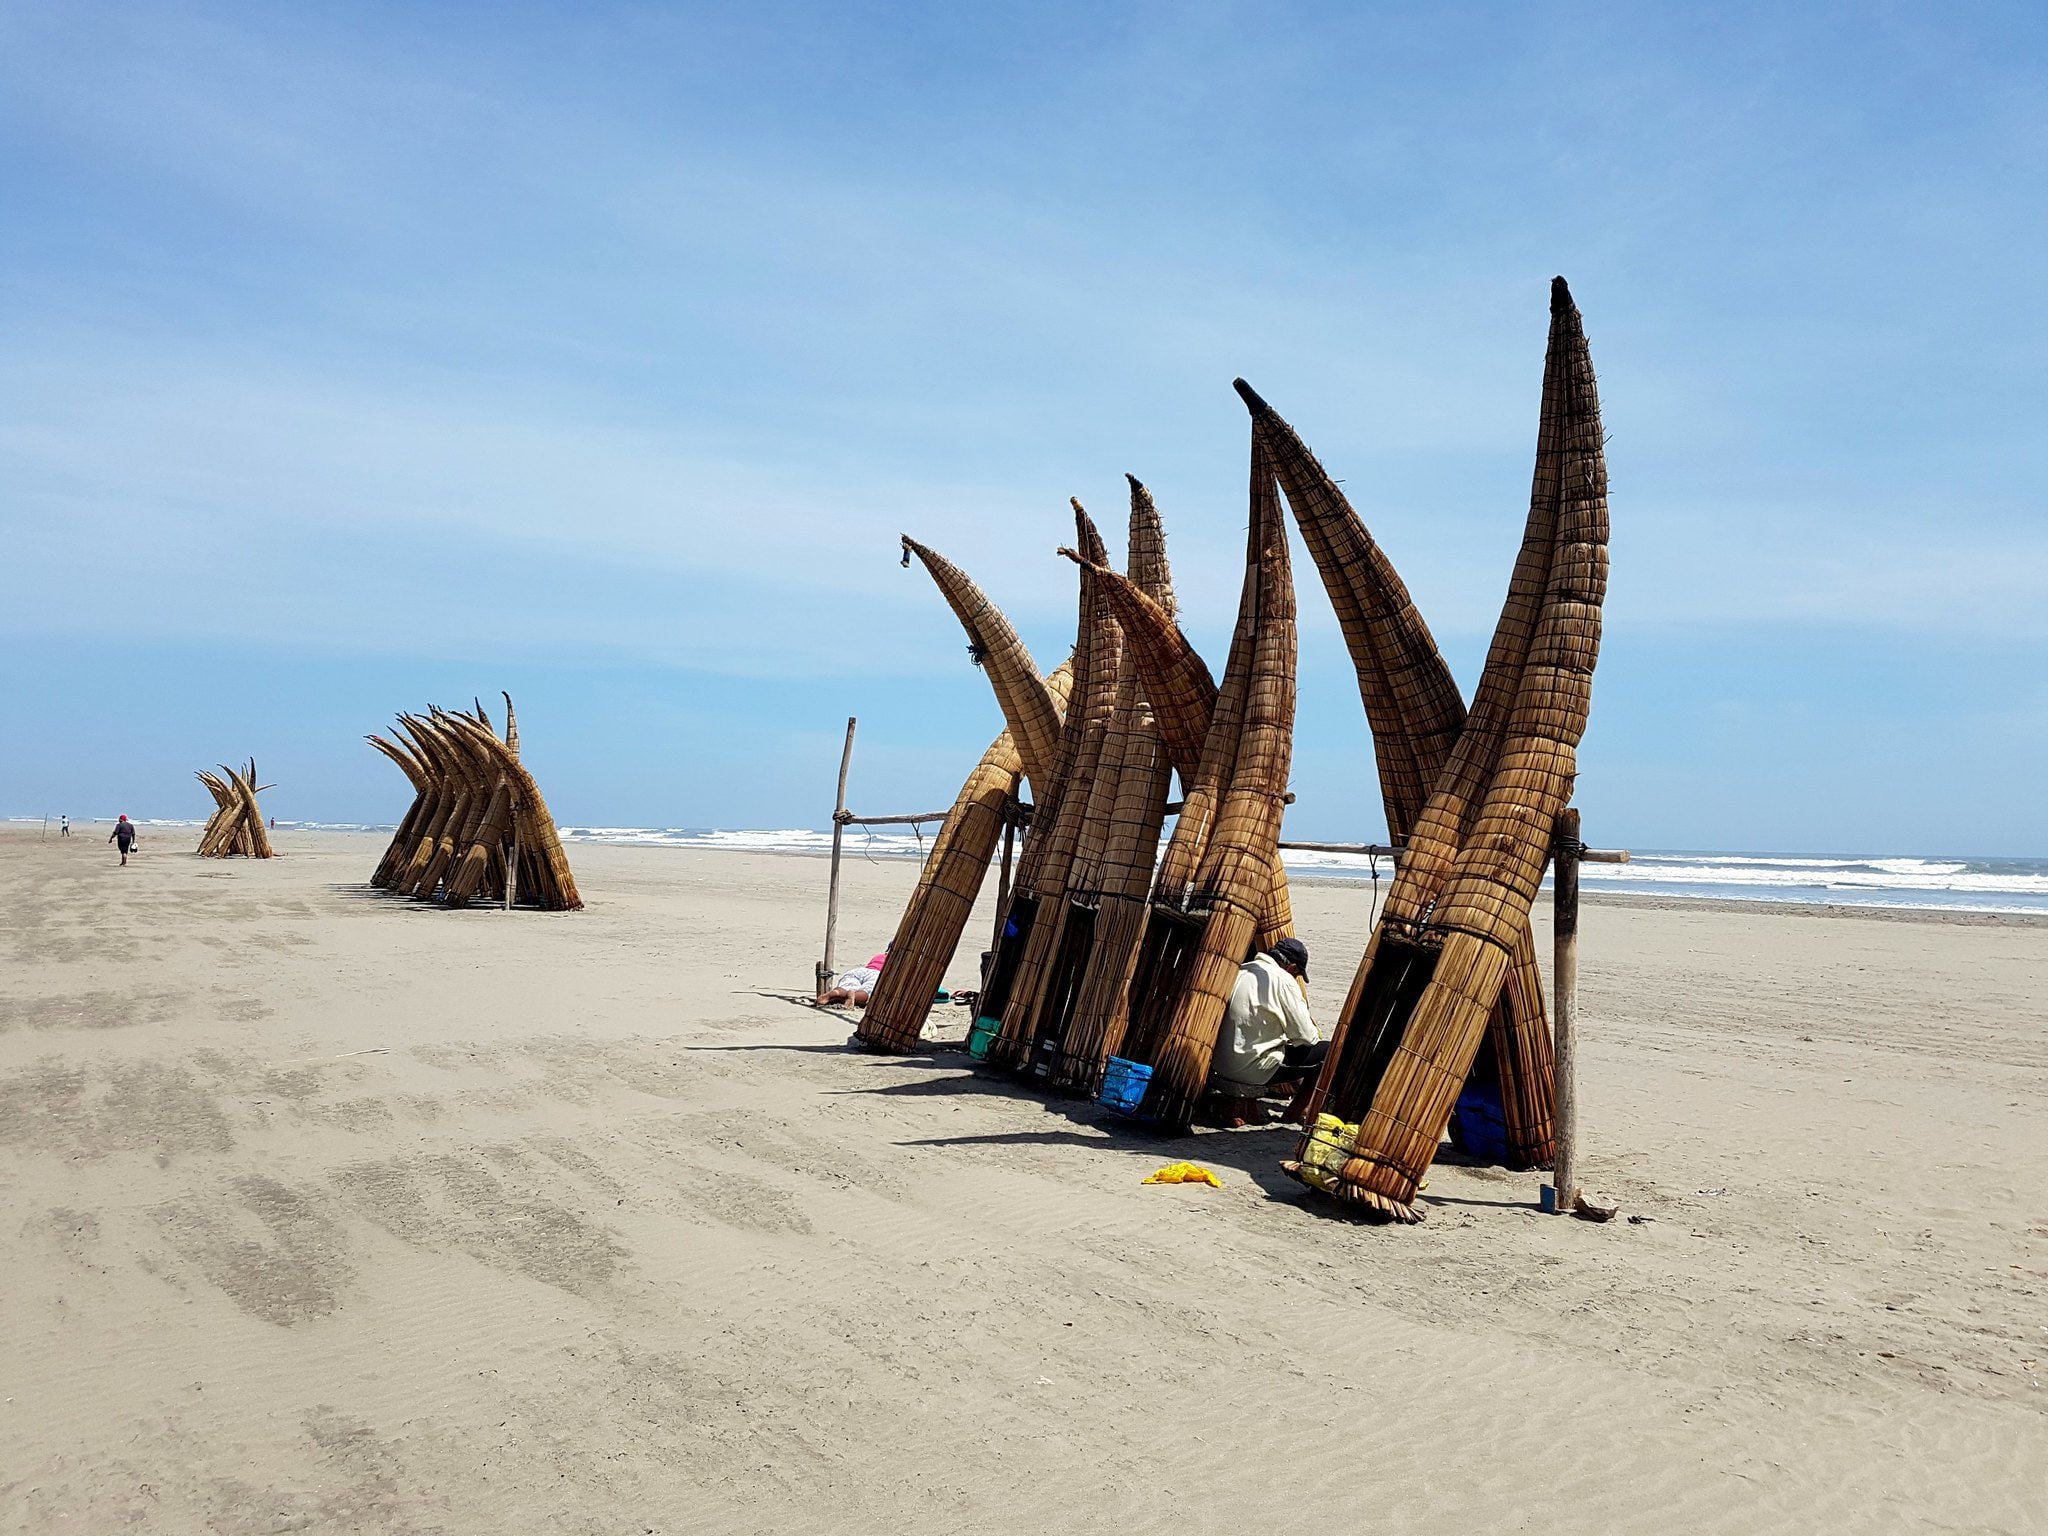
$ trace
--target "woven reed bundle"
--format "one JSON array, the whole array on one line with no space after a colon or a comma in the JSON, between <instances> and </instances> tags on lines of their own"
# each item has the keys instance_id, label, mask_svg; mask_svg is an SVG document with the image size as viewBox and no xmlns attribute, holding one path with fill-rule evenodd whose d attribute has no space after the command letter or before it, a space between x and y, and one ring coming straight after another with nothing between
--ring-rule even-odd
<instances>
[{"instance_id":1,"label":"woven reed bundle","mask_svg":"<svg viewBox=\"0 0 2048 1536\"><path fill-rule=\"evenodd\" d=\"M450 906L465 905L509 827L512 793L508 779L476 738L499 745L487 726L470 717L437 711L434 720L464 782L463 809L459 824L453 828L446 859L430 872L428 885L420 894L423 899L434 896L433 878L443 882L442 899ZM484 841L484 830L493 807L503 806L492 842Z\"/></svg>"},{"instance_id":2,"label":"woven reed bundle","mask_svg":"<svg viewBox=\"0 0 2048 1536\"><path fill-rule=\"evenodd\" d=\"M1241 378L1234 383L1267 443L1279 481L1336 612L1355 670L1371 731L1390 832L1398 840L1412 826L1462 729L1466 711L1454 678L1399 576L1347 498L1291 426Z\"/></svg>"},{"instance_id":3,"label":"woven reed bundle","mask_svg":"<svg viewBox=\"0 0 2048 1536\"><path fill-rule=\"evenodd\" d=\"M937 989L952 958L1001 837L1005 808L1020 783L1021 759L1008 729L993 741L963 785L941 827L889 947L888 958L855 1031L853 1043L881 1053L916 1050ZM1073 674L1070 661L1045 680L1049 694L1063 713Z\"/></svg>"},{"instance_id":4,"label":"woven reed bundle","mask_svg":"<svg viewBox=\"0 0 2048 1536\"><path fill-rule=\"evenodd\" d=\"M905 553L919 558L967 633L971 655L988 676L1034 792L1042 797L1059 749L1063 713L1050 696L1039 669L1011 622L963 571L935 551L905 535L900 540Z\"/></svg>"},{"instance_id":5,"label":"woven reed bundle","mask_svg":"<svg viewBox=\"0 0 2048 1536\"><path fill-rule=\"evenodd\" d=\"M1170 847L1160 869L1167 881L1184 886L1207 844L1215 788L1228 763L1212 761L1205 772L1202 761L1219 694L1208 668L1169 613L1128 579L1099 566L1089 567L1103 584L1137 666L1141 689L1152 708L1168 758L1183 782L1184 808L1176 828L1187 827L1188 838ZM1270 887L1261 912L1260 945L1265 948L1294 931L1286 875L1276 851ZM1192 786L1199 781L1211 787L1198 795ZM1192 816L1184 806L1189 800L1197 807ZM1083 564L1071 551L1062 551Z\"/></svg>"},{"instance_id":6,"label":"woven reed bundle","mask_svg":"<svg viewBox=\"0 0 2048 1536\"><path fill-rule=\"evenodd\" d=\"M987 1055L990 1067L1025 1071L1040 1065L1034 1049L1041 1009L1067 939L1073 909L1068 897L1079 860L1099 858L1107 839L1107 823L1090 821L1089 810L1116 711L1122 667L1122 633L1100 587L1084 569L1080 583L1081 636L1076 655L1086 654L1085 674L1080 664L1063 731L1064 770L1057 800L1050 812L1037 807L1014 891L1032 902L1032 919L1003 992L982 1016L1000 1020L1001 1030ZM1072 501L1078 541L1092 553L1107 557L1099 532L1078 500ZM1076 934L1074 944L1085 944L1085 934Z\"/></svg>"},{"instance_id":7,"label":"woven reed bundle","mask_svg":"<svg viewBox=\"0 0 2048 1536\"><path fill-rule=\"evenodd\" d=\"M475 789L466 763L453 744L445 738L443 729L431 709L428 718L412 723L415 739L429 755L448 790L440 814L399 885L400 892L418 899L429 899L437 888L440 871L454 858L456 837L469 812Z\"/></svg>"},{"instance_id":8,"label":"woven reed bundle","mask_svg":"<svg viewBox=\"0 0 2048 1536\"><path fill-rule=\"evenodd\" d=\"M1185 783L1198 766L1215 706L1217 688L1209 668L1186 638L1171 611L1148 595L1136 582L1101 565L1091 569L1100 581L1118 622L1169 759ZM1072 550L1060 552L1080 564L1082 556Z\"/></svg>"},{"instance_id":9,"label":"woven reed bundle","mask_svg":"<svg viewBox=\"0 0 2048 1536\"><path fill-rule=\"evenodd\" d=\"M978 660L994 682L1001 668L1006 684L996 692L1009 728L988 749L949 810L917 888L900 919L889 961L854 1034L854 1044L880 1051L908 1051L918 1045L934 993L954 951L1001 834L1002 807L1015 792L1024 761L1016 742L1023 715L1011 716L1017 699L1030 697L1006 671L1015 655L1005 644L989 645L982 636L1015 636L1014 627L957 567L906 539L947 593L950 605L978 616L967 629ZM1049 760L1034 780L1034 826L1044 828L1053 820L1079 746L1078 729L1068 730L1066 702L1089 672L1088 629L1082 621L1073 655L1042 684L1060 727ZM1046 838L1027 836L1003 921L1016 924L1018 936L999 941L996 962L985 982L984 998L1007 992L1037 903L1031 892L1047 848Z\"/></svg>"},{"instance_id":10,"label":"woven reed bundle","mask_svg":"<svg viewBox=\"0 0 2048 1536\"><path fill-rule=\"evenodd\" d=\"M491 771L489 748L471 739L470 751L489 780L483 811L464 839L466 846L446 875L445 903L453 907L465 906L489 882L502 892L504 873L504 848L512 830L514 796L510 776ZM464 736L491 739L488 726L455 716L450 725ZM502 744L508 755L516 750L511 742Z\"/></svg>"},{"instance_id":11,"label":"woven reed bundle","mask_svg":"<svg viewBox=\"0 0 2048 1536\"><path fill-rule=\"evenodd\" d=\"M1187 911L1202 920L1201 932L1187 958L1172 1017L1159 1046L1143 1110L1168 1125L1186 1125L1205 1086L1226 1006L1242 963L1257 945L1261 912L1271 888L1290 771L1297 668L1296 608L1286 536L1271 461L1262 437L1255 432L1252 439L1250 552L1254 614L1238 745ZM1219 719L1232 682L1227 677L1218 708Z\"/></svg>"},{"instance_id":12,"label":"woven reed bundle","mask_svg":"<svg viewBox=\"0 0 2048 1536\"><path fill-rule=\"evenodd\" d=\"M1379 925L1369 941L1308 1105L1308 1122L1327 1109L1344 1125L1357 1122L1369 1102L1434 957L1436 941L1421 926L1442 890L1480 798L1492 777L1550 571L1557 527L1562 415L1561 393L1567 354L1584 343L1568 301L1561 310L1553 297L1529 509L1509 588L1467 720L1423 811L1412 828ZM1511 972L1520 1020L1534 1017L1541 1004L1533 951ZM1503 1066L1503 1079L1522 1076L1510 1063Z\"/></svg>"},{"instance_id":13,"label":"woven reed bundle","mask_svg":"<svg viewBox=\"0 0 2048 1536\"><path fill-rule=\"evenodd\" d=\"M401 819L370 883L373 887L384 888L391 884L403 850L409 851L416 826L431 798L432 786L429 774L411 751L373 733L365 738L373 747L392 761L404 773L414 790L413 802Z\"/></svg>"},{"instance_id":14,"label":"woven reed bundle","mask_svg":"<svg viewBox=\"0 0 2048 1536\"><path fill-rule=\"evenodd\" d=\"M1437 950L1411 1010L1376 1051L1371 1098L1335 1187L1338 1197L1399 1220L1420 1220L1415 1196L1502 989L1517 968L1515 948L1547 864L1556 816L1570 800L1577 747L1586 723L1607 578L1607 485L1597 386L1578 313L1561 278L1552 290L1552 346L1536 492L1551 503L1552 551L1540 599L1535 606L1496 762L1473 812L1458 819L1466 829L1437 903L1408 936ZM1530 610L1511 593L1510 606L1520 616Z\"/></svg>"},{"instance_id":15,"label":"woven reed bundle","mask_svg":"<svg viewBox=\"0 0 2048 1536\"><path fill-rule=\"evenodd\" d=\"M403 853L393 875L391 889L409 895L435 851L443 827L456 808L461 786L449 774L442 749L432 737L431 728L411 715L397 716L397 730L428 772L434 793L412 833L412 844Z\"/></svg>"},{"instance_id":16,"label":"woven reed bundle","mask_svg":"<svg viewBox=\"0 0 2048 1536\"><path fill-rule=\"evenodd\" d=\"M1035 1041L1026 1059L1041 1063L1052 1086L1094 1092L1113 1032L1120 1038L1126 991L1137 956L1171 780L1171 765L1143 692L1134 656L1124 647L1119 662L1115 702L1087 805L1068 884L1067 927L1034 1024ZM1129 543L1132 580L1156 607L1170 615L1174 604L1163 526L1150 492L1134 477L1127 476L1131 493ZM1077 551L1060 552L1079 561Z\"/></svg>"},{"instance_id":17,"label":"woven reed bundle","mask_svg":"<svg viewBox=\"0 0 2048 1536\"><path fill-rule=\"evenodd\" d=\"M1465 726L1466 708L1454 678L1400 577L1341 489L1292 427L1244 379L1234 385L1268 443L1278 478L1338 617L1353 663L1371 732L1390 840L1406 843ZM1505 991L1489 1025L1489 1047L1474 1074L1499 1083L1508 1147L1505 1160L1512 1167L1547 1166L1554 1154L1554 1056L1532 935L1526 928L1516 941L1516 984ZM1321 1104L1312 1101L1309 1124Z\"/></svg>"},{"instance_id":18,"label":"woven reed bundle","mask_svg":"<svg viewBox=\"0 0 2048 1536\"><path fill-rule=\"evenodd\" d=\"M435 708L422 728L434 745L441 769L456 789L428 855L405 890L416 900L431 900L437 892L442 874L455 860L458 848L465 843L467 831L480 817L484 792L481 777L465 748L448 727L446 713Z\"/></svg>"},{"instance_id":19,"label":"woven reed bundle","mask_svg":"<svg viewBox=\"0 0 2048 1536\"><path fill-rule=\"evenodd\" d=\"M201 857L223 857L237 851L231 845L242 815L239 799L223 778L202 769L195 774L216 801L216 808L202 830L197 851Z\"/></svg>"},{"instance_id":20,"label":"woven reed bundle","mask_svg":"<svg viewBox=\"0 0 2048 1536\"><path fill-rule=\"evenodd\" d=\"M273 786L258 786L253 757L242 771L221 764L222 777L203 770L195 774L216 801L216 809L203 828L197 850L200 856L269 858L275 855L257 799L259 791Z\"/></svg>"}]
</instances>

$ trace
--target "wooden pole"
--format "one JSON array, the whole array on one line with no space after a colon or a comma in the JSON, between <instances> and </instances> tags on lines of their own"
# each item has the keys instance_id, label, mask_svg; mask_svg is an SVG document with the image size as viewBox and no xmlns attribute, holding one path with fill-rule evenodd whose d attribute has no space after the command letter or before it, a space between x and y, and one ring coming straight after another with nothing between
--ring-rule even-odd
<instances>
[{"instance_id":1,"label":"wooden pole","mask_svg":"<svg viewBox=\"0 0 2048 1536\"><path fill-rule=\"evenodd\" d=\"M1381 856L1397 862L1405 851L1403 846L1365 843L1283 842L1276 844L1279 849L1285 851L1302 851Z\"/></svg>"},{"instance_id":2,"label":"wooden pole","mask_svg":"<svg viewBox=\"0 0 2048 1536\"><path fill-rule=\"evenodd\" d=\"M506 869L504 903L504 910L509 911L513 909L517 892L520 849L519 837L518 804L515 797L511 805L512 837L511 848Z\"/></svg>"},{"instance_id":3,"label":"wooden pole","mask_svg":"<svg viewBox=\"0 0 2048 1536\"><path fill-rule=\"evenodd\" d=\"M1554 832L1553 855L1555 1086L1555 1159L1554 1168L1555 1212L1568 1215L1573 1210L1580 1192L1577 1177L1576 985L1577 979L1580 856L1583 852L1580 811L1568 806L1560 815Z\"/></svg>"},{"instance_id":4,"label":"wooden pole","mask_svg":"<svg viewBox=\"0 0 2048 1536\"><path fill-rule=\"evenodd\" d=\"M822 959L817 968L815 998L823 999L832 979L840 887L842 844L846 806L846 792L857 721L857 717L849 717L838 775L834 812L827 916Z\"/></svg>"}]
</instances>

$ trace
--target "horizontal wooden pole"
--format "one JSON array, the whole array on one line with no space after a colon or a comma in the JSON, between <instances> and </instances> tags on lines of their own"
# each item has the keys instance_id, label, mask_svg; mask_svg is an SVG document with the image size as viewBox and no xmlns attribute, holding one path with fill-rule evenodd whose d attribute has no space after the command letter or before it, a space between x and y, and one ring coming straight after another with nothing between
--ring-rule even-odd
<instances>
[{"instance_id":1,"label":"horizontal wooden pole","mask_svg":"<svg viewBox=\"0 0 2048 1536\"><path fill-rule=\"evenodd\" d=\"M1581 849L1577 856L1581 862L1608 864L1627 864L1632 860L1629 850L1605 850Z\"/></svg>"},{"instance_id":2,"label":"horizontal wooden pole","mask_svg":"<svg viewBox=\"0 0 2048 1536\"><path fill-rule=\"evenodd\" d=\"M1283 851L1307 851L1361 855L1379 855L1397 861L1404 850L1397 846L1363 843L1335 843L1282 841L1277 846Z\"/></svg>"}]
</instances>

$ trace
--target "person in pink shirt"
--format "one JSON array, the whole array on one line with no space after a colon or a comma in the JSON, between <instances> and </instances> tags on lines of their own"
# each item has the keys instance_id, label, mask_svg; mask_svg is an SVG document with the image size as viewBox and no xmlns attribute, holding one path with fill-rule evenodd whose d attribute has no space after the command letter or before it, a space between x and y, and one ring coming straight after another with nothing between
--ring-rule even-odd
<instances>
[{"instance_id":1,"label":"person in pink shirt","mask_svg":"<svg viewBox=\"0 0 2048 1536\"><path fill-rule=\"evenodd\" d=\"M865 965L853 968L839 974L828 991L817 1000L817 1007L840 1006L865 1007L888 954L886 947L883 952L872 957Z\"/></svg>"}]
</instances>

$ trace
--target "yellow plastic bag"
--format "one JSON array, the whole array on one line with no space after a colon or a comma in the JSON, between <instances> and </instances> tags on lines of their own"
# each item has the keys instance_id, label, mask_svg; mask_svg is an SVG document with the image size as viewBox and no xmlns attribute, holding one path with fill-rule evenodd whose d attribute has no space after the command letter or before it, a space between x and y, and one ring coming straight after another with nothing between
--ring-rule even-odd
<instances>
[{"instance_id":1,"label":"yellow plastic bag","mask_svg":"<svg viewBox=\"0 0 2048 1536\"><path fill-rule=\"evenodd\" d=\"M1300 1160L1301 1175L1305 1182L1328 1193L1335 1193L1339 1172L1350 1156L1359 1128L1358 1124L1344 1122L1326 1113L1318 1115Z\"/></svg>"},{"instance_id":2,"label":"yellow plastic bag","mask_svg":"<svg viewBox=\"0 0 2048 1536\"><path fill-rule=\"evenodd\" d=\"M1220 1178L1210 1170L1190 1162L1177 1162L1158 1169L1141 1182L1148 1184L1167 1184L1204 1183L1217 1188L1223 1187Z\"/></svg>"}]
</instances>

